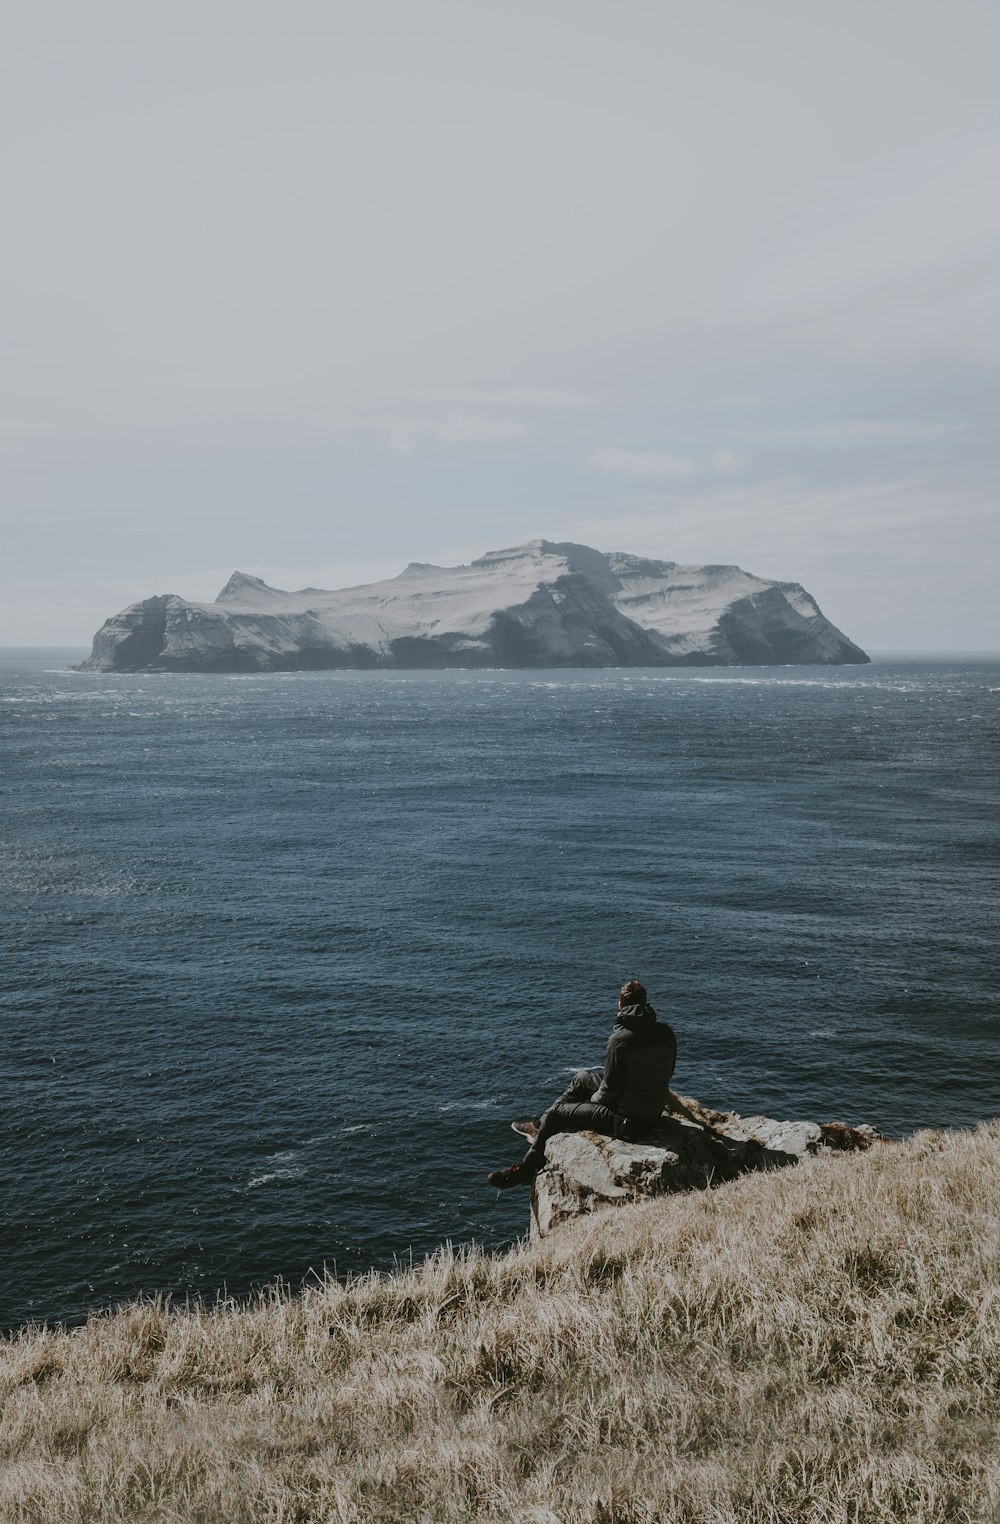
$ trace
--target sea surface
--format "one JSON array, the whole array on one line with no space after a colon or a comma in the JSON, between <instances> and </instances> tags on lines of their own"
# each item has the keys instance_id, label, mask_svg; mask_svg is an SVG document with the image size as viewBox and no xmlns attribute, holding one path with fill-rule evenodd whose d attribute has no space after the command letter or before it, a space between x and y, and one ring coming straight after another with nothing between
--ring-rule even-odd
<instances>
[{"instance_id":1,"label":"sea surface","mask_svg":"<svg viewBox=\"0 0 1000 1524\"><path fill-rule=\"evenodd\" d=\"M0 1321L69 1320L143 1292L212 1299L329 1271L345 1275L421 1257L446 1241L502 1246L527 1230L527 1194L488 1189L485 1172L520 1156L510 1119L539 1111L576 1066L599 1064L623 978L638 975L680 1038L676 1088L715 1106L787 1117L868 1121L900 1136L922 1126L964 1127L999 1112L1000 662L883 661L864 668L113 676L66 671L84 652L17 651L0 654L0 934L3 944L0 1081Z\"/></svg>"}]
</instances>

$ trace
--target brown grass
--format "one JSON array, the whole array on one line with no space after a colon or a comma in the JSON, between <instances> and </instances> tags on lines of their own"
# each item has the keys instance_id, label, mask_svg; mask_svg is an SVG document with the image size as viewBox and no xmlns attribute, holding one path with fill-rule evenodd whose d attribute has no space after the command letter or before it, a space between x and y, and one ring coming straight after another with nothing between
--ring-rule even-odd
<instances>
[{"instance_id":1,"label":"brown grass","mask_svg":"<svg viewBox=\"0 0 1000 1524\"><path fill-rule=\"evenodd\" d=\"M998 1224L1000 1220L1000 1123L969 1133L924 1133L900 1147L814 1160L798 1169L745 1178L714 1191L621 1208L566 1226L545 1242L496 1257L444 1251L418 1269L198 1312L136 1304L71 1332L28 1330L0 1348L0 1518L4 1524L117 1524L117 1520L202 1524L360 1524L365 1521L505 1520L528 1524L984 1524L1000 1518Z\"/></svg>"}]
</instances>

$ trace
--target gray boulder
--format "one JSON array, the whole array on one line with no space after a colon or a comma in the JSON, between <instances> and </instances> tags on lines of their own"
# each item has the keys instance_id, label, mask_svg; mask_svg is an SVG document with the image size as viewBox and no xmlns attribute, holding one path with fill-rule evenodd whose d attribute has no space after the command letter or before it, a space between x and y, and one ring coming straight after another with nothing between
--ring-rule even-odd
<instances>
[{"instance_id":1,"label":"gray boulder","mask_svg":"<svg viewBox=\"0 0 1000 1524\"><path fill-rule=\"evenodd\" d=\"M735 1112L721 1113L705 1108L695 1101L672 1095L670 1104L654 1131L639 1144L614 1140L592 1132L562 1133L548 1140L544 1166L532 1186L531 1237L543 1237L564 1220L610 1206L671 1193L712 1187L748 1172L789 1166L808 1156L832 1152L865 1150L885 1138L871 1126L852 1127L838 1122L779 1121L760 1115L744 1117Z\"/></svg>"}]
</instances>

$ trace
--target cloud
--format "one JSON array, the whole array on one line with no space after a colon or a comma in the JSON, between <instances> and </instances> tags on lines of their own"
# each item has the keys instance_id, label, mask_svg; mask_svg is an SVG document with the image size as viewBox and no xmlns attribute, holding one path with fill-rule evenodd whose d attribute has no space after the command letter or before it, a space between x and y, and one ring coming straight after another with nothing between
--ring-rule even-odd
<instances>
[{"instance_id":1,"label":"cloud","mask_svg":"<svg viewBox=\"0 0 1000 1524\"><path fill-rule=\"evenodd\" d=\"M727 449L720 449L711 454L704 465L694 458L675 456L666 452L636 451L607 447L594 452L590 458L590 463L597 468L636 477L676 479L698 475L707 469L722 475L736 475L746 470L746 461L737 452Z\"/></svg>"},{"instance_id":2,"label":"cloud","mask_svg":"<svg viewBox=\"0 0 1000 1524\"><path fill-rule=\"evenodd\" d=\"M812 426L774 431L764 436L773 440L821 447L827 445L843 448L853 448L894 442L908 444L933 442L966 431L969 425L943 420L913 418L892 420L836 419Z\"/></svg>"},{"instance_id":3,"label":"cloud","mask_svg":"<svg viewBox=\"0 0 1000 1524\"><path fill-rule=\"evenodd\" d=\"M494 417L461 409L452 409L440 418L385 414L368 416L349 415L338 418L333 425L335 434L367 432L384 435L386 447L394 453L412 455L423 439L445 444L461 444L473 442L494 442L518 437L527 431L527 425L512 417Z\"/></svg>"},{"instance_id":4,"label":"cloud","mask_svg":"<svg viewBox=\"0 0 1000 1524\"><path fill-rule=\"evenodd\" d=\"M829 488L786 476L749 485L703 490L694 487L676 503L666 505L662 499L646 495L601 514L570 517L558 526L559 534L606 550L628 548L636 553L697 563L713 561L736 562L761 575L782 575L805 581L810 570L850 542L855 556L869 545L902 542L920 526L933 524L944 537L949 523L947 508L922 494L917 483L904 479L867 481L847 488Z\"/></svg>"},{"instance_id":5,"label":"cloud","mask_svg":"<svg viewBox=\"0 0 1000 1524\"><path fill-rule=\"evenodd\" d=\"M444 394L440 400L484 407L543 408L580 408L589 406L587 398L579 394L559 389L520 387L493 391L475 391L464 393Z\"/></svg>"},{"instance_id":6,"label":"cloud","mask_svg":"<svg viewBox=\"0 0 1000 1524\"><path fill-rule=\"evenodd\" d=\"M23 515L8 515L0 516L0 525L7 527L28 526L37 527L47 525L60 525L74 522L74 516L66 514L56 514L43 516Z\"/></svg>"},{"instance_id":7,"label":"cloud","mask_svg":"<svg viewBox=\"0 0 1000 1524\"><path fill-rule=\"evenodd\" d=\"M388 431L388 447L396 453L412 454L422 437L449 444L505 440L527 432L524 424L512 418L493 418L464 411L452 411L441 420L419 419L394 419Z\"/></svg>"},{"instance_id":8,"label":"cloud","mask_svg":"<svg viewBox=\"0 0 1000 1524\"><path fill-rule=\"evenodd\" d=\"M608 447L592 452L589 463L600 469L637 477L679 478L692 476L698 473L699 468L696 461L657 451L637 451Z\"/></svg>"},{"instance_id":9,"label":"cloud","mask_svg":"<svg viewBox=\"0 0 1000 1524\"><path fill-rule=\"evenodd\" d=\"M452 411L441 422L431 427L430 432L433 438L450 443L474 441L486 441L511 438L526 432L526 425L512 418L492 418L463 411Z\"/></svg>"}]
</instances>

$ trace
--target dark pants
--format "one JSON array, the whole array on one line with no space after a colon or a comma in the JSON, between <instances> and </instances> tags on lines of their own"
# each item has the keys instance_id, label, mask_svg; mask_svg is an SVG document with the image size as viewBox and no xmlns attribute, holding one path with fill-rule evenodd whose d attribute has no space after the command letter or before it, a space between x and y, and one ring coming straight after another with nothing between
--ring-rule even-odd
<instances>
[{"instance_id":1,"label":"dark pants","mask_svg":"<svg viewBox=\"0 0 1000 1524\"><path fill-rule=\"evenodd\" d=\"M645 1133L651 1124L646 1120L628 1117L604 1105L592 1103L591 1097L601 1084L603 1076L600 1071L580 1071L575 1074L569 1087L542 1116L537 1137L528 1151L524 1161L540 1168L544 1159L545 1145L549 1137L561 1132L591 1130L613 1138L635 1141Z\"/></svg>"}]
</instances>

